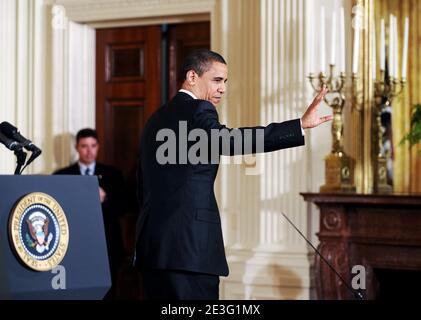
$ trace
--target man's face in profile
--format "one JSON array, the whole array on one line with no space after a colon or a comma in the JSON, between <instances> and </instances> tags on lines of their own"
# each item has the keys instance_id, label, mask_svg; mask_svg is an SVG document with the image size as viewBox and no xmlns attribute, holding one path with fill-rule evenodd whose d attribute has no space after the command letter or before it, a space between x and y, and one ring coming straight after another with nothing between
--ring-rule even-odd
<instances>
[{"instance_id":1,"label":"man's face in profile","mask_svg":"<svg viewBox=\"0 0 421 320\"><path fill-rule=\"evenodd\" d=\"M84 138L80 138L76 146L76 149L79 155L79 161L84 164L88 165L95 161L96 161L97 156L99 148L99 145L98 140L92 137L86 137Z\"/></svg>"},{"instance_id":2,"label":"man's face in profile","mask_svg":"<svg viewBox=\"0 0 421 320\"><path fill-rule=\"evenodd\" d=\"M226 90L227 74L228 72L227 65L219 62L212 62L211 66L208 71L204 72L201 77L197 77L196 86L196 94L199 99L206 100L210 102L215 106L219 104Z\"/></svg>"}]
</instances>

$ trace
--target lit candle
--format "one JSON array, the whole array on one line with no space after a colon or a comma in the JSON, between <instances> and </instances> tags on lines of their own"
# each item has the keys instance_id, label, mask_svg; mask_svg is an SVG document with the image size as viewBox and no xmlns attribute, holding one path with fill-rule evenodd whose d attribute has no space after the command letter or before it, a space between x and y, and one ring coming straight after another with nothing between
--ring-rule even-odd
<instances>
[{"instance_id":1,"label":"lit candle","mask_svg":"<svg viewBox=\"0 0 421 320\"><path fill-rule=\"evenodd\" d=\"M321 8L321 18L320 23L321 21L320 30L321 33L320 38L320 65L321 71L323 74L326 70L325 65L326 58L325 57L325 49L326 51L325 44L325 10L323 6Z\"/></svg>"},{"instance_id":2,"label":"lit candle","mask_svg":"<svg viewBox=\"0 0 421 320\"><path fill-rule=\"evenodd\" d=\"M360 26L358 21L354 27L354 33L353 52L353 61L352 70L353 74L357 74L358 72L359 57L360 37Z\"/></svg>"},{"instance_id":3,"label":"lit candle","mask_svg":"<svg viewBox=\"0 0 421 320\"><path fill-rule=\"evenodd\" d=\"M346 65L346 61L345 52L346 52L345 43L346 36L345 31L345 18L344 9L345 8L341 7L340 20L340 28L341 48L341 62L342 64L340 72L345 72Z\"/></svg>"},{"instance_id":4,"label":"lit candle","mask_svg":"<svg viewBox=\"0 0 421 320\"><path fill-rule=\"evenodd\" d=\"M312 73L315 71L315 64L314 60L315 50L315 43L316 45L315 38L314 40L316 33L315 35L313 24L312 22L310 25L310 28L308 32L309 38L308 43L310 43L308 55L309 67L309 72Z\"/></svg>"},{"instance_id":5,"label":"lit candle","mask_svg":"<svg viewBox=\"0 0 421 320\"><path fill-rule=\"evenodd\" d=\"M331 59L330 63L331 65L335 65L336 59L335 54L336 56L336 14L334 11L332 14L332 23L331 42Z\"/></svg>"},{"instance_id":6,"label":"lit candle","mask_svg":"<svg viewBox=\"0 0 421 320\"><path fill-rule=\"evenodd\" d=\"M393 36L394 32L393 31L393 17L394 16L390 15L389 30L389 45L388 49L389 53L388 62L389 76L393 77L394 76L393 65L394 58L393 55Z\"/></svg>"},{"instance_id":7,"label":"lit candle","mask_svg":"<svg viewBox=\"0 0 421 320\"><path fill-rule=\"evenodd\" d=\"M397 22L397 18L398 17L394 16L394 57L394 74L395 78L399 78L398 58L398 48L399 43L398 39Z\"/></svg>"},{"instance_id":8,"label":"lit candle","mask_svg":"<svg viewBox=\"0 0 421 320\"><path fill-rule=\"evenodd\" d=\"M384 19L381 19L381 30L380 49L380 70L383 71L385 70L385 23Z\"/></svg>"},{"instance_id":9,"label":"lit candle","mask_svg":"<svg viewBox=\"0 0 421 320\"><path fill-rule=\"evenodd\" d=\"M377 79L376 78L376 67L377 69L376 60L376 53L377 55L376 46L376 26L375 22L373 22L372 37L372 56L373 54L372 60L373 80Z\"/></svg>"},{"instance_id":10,"label":"lit candle","mask_svg":"<svg viewBox=\"0 0 421 320\"><path fill-rule=\"evenodd\" d=\"M407 72L408 52L408 48L409 32L409 19L407 16L405 19L404 39L404 44L402 58L402 78L406 80Z\"/></svg>"},{"instance_id":11,"label":"lit candle","mask_svg":"<svg viewBox=\"0 0 421 320\"><path fill-rule=\"evenodd\" d=\"M318 64L316 59L317 57L317 48L318 50L317 44L319 40L318 37L313 36L315 35L314 32L312 38L311 36L312 45L313 49L311 53L311 72L317 72L319 71L317 66ZM311 23L312 28L315 28L316 26L316 21L315 17L312 17L312 25Z\"/></svg>"}]
</instances>

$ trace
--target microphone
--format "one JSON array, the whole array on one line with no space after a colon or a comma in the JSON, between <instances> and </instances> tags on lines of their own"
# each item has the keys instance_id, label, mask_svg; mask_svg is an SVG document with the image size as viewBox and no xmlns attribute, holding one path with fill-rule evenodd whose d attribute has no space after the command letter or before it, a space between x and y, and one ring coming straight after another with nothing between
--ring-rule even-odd
<instances>
[{"instance_id":1,"label":"microphone","mask_svg":"<svg viewBox=\"0 0 421 320\"><path fill-rule=\"evenodd\" d=\"M281 213L284 217L293 227L304 239L313 249L320 257L329 267L338 277L349 291L350 291L357 300L364 300L362 293L352 288L343 278L339 273L331 264L328 260L324 258L324 257L304 235L295 225L282 211Z\"/></svg>"},{"instance_id":2,"label":"microphone","mask_svg":"<svg viewBox=\"0 0 421 320\"><path fill-rule=\"evenodd\" d=\"M16 150L15 153L18 158L18 166L16 169L15 174L21 174L25 168L37 158L42 152L42 151L29 140L24 137L19 133L18 129L11 124L5 121L5 122L0 123L0 132L7 138L16 142L21 146L20 150ZM26 154L22 151L22 147L27 150L32 152L31 156L25 164ZM20 168L24 165L25 165L21 171Z\"/></svg>"},{"instance_id":3,"label":"microphone","mask_svg":"<svg viewBox=\"0 0 421 320\"><path fill-rule=\"evenodd\" d=\"M41 150L32 143L32 142L21 135L16 127L7 122L4 122L0 123L0 131L10 139L13 139L18 142L22 144L24 148L30 151L38 154L37 156L41 155Z\"/></svg>"},{"instance_id":4,"label":"microphone","mask_svg":"<svg viewBox=\"0 0 421 320\"><path fill-rule=\"evenodd\" d=\"M23 146L19 143L18 142L8 138L7 136L3 134L1 130L0 131L0 142L6 146L9 150L13 151L17 158L17 166L15 172L15 174L19 174L21 173L21 169L25 162L26 158L26 154L23 150Z\"/></svg>"},{"instance_id":5,"label":"microphone","mask_svg":"<svg viewBox=\"0 0 421 320\"><path fill-rule=\"evenodd\" d=\"M31 156L28 160L25 165L25 167L27 166L35 160L42 152L42 151L29 140L22 136L19 132L17 128L8 122L4 122L0 123L0 132L2 132L5 136L18 142L27 150L32 152Z\"/></svg>"},{"instance_id":6,"label":"microphone","mask_svg":"<svg viewBox=\"0 0 421 320\"><path fill-rule=\"evenodd\" d=\"M9 150L14 151L18 151L22 150L22 145L15 141L6 137L0 130L0 142L6 146Z\"/></svg>"}]
</instances>

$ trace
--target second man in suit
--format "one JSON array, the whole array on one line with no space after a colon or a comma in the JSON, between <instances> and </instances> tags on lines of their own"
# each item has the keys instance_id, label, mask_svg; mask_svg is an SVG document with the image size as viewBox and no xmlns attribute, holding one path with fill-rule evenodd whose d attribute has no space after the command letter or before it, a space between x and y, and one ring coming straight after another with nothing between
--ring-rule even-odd
<instances>
[{"instance_id":1,"label":"second man in suit","mask_svg":"<svg viewBox=\"0 0 421 320\"><path fill-rule=\"evenodd\" d=\"M119 268L122 264L125 258L125 253L119 219L119 217L126 209L127 202L125 196L125 185L122 173L115 167L103 164L96 161L100 145L96 131L90 128L86 128L79 131L76 136L76 150L79 156L78 162L54 172L54 174L67 175L93 175L98 177L99 189L98 190L103 213L104 224L110 267L112 286L109 292L105 298L107 299L115 297L116 282Z\"/></svg>"}]
</instances>

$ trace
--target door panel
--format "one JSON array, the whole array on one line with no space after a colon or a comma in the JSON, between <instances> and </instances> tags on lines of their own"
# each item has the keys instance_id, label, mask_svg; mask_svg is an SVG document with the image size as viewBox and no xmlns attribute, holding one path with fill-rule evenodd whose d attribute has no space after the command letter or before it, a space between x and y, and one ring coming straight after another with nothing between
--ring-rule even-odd
<instances>
[{"instance_id":1,"label":"door panel","mask_svg":"<svg viewBox=\"0 0 421 320\"><path fill-rule=\"evenodd\" d=\"M169 25L169 97L171 98L176 94L184 79L184 76L181 71L183 60L189 53L197 49L210 49L210 22L201 22Z\"/></svg>"},{"instance_id":2,"label":"door panel","mask_svg":"<svg viewBox=\"0 0 421 320\"><path fill-rule=\"evenodd\" d=\"M139 139L143 128L148 118L160 105L161 90L160 67L161 45L161 26L149 26L147 27L138 27L103 29L97 30L97 92L96 125L101 145L99 156L99 161L116 166L121 169L127 182L130 213L137 213L138 209L136 197L136 182L135 177Z\"/></svg>"}]
</instances>

